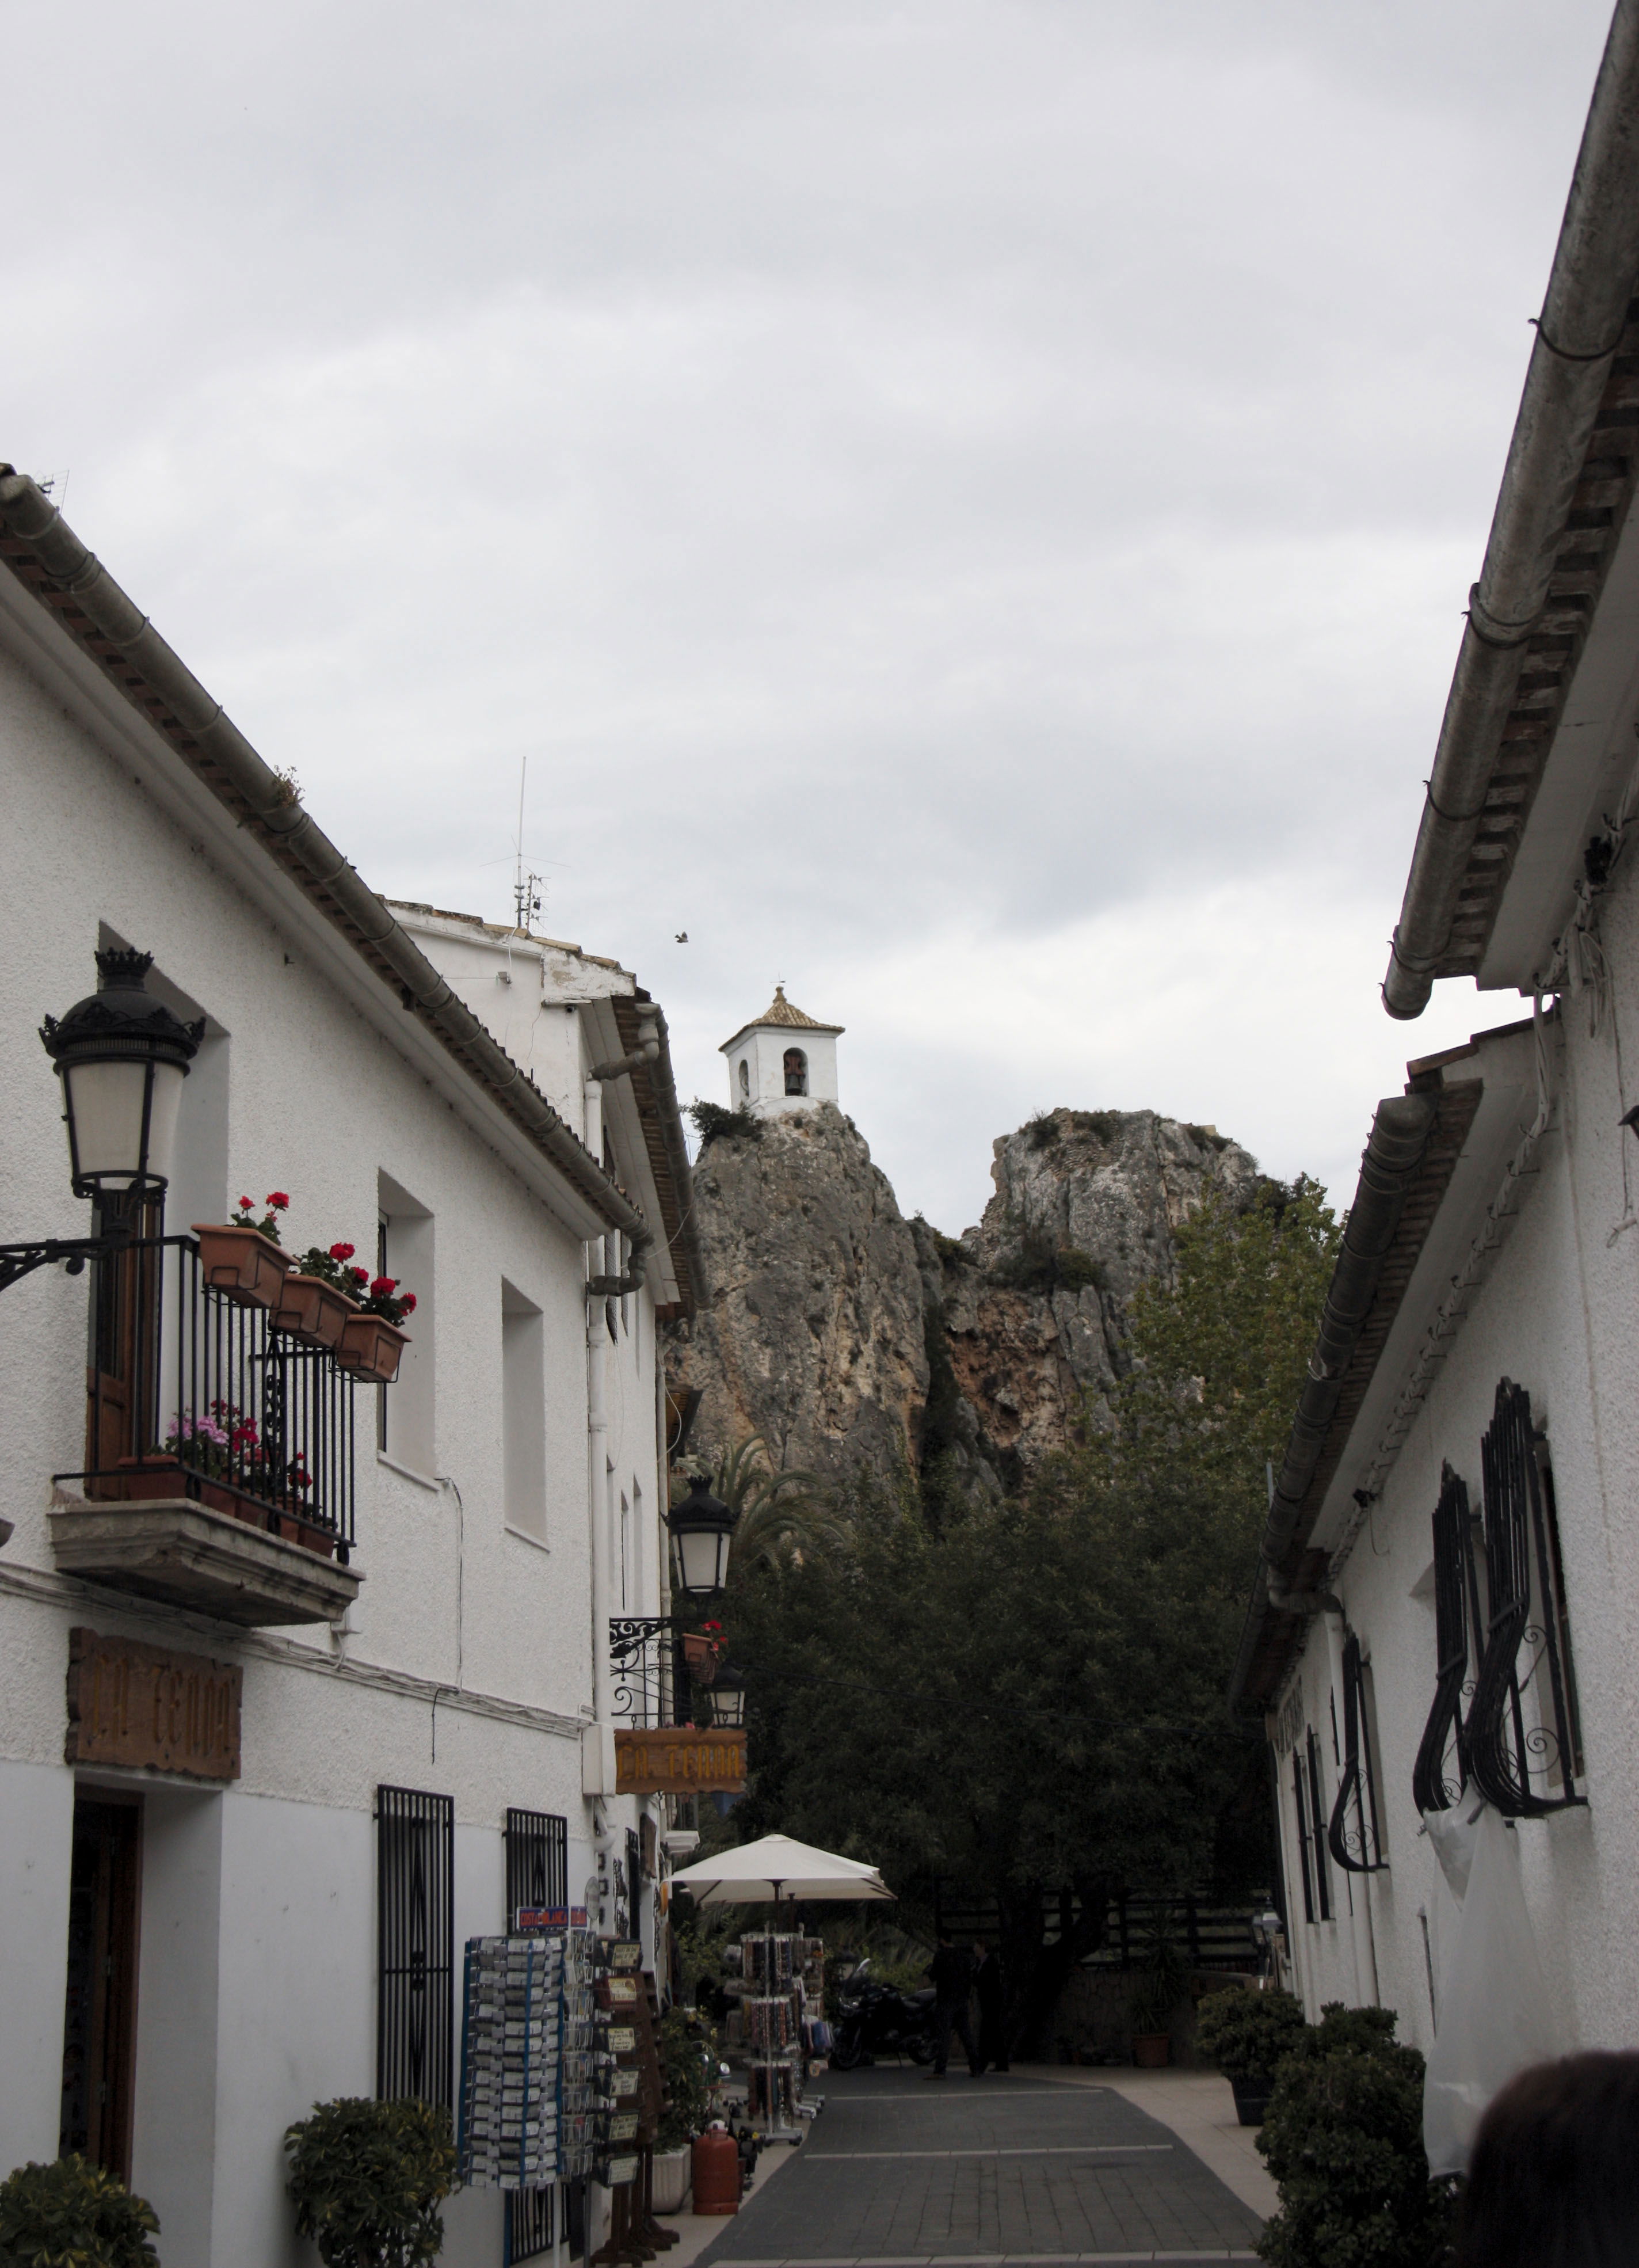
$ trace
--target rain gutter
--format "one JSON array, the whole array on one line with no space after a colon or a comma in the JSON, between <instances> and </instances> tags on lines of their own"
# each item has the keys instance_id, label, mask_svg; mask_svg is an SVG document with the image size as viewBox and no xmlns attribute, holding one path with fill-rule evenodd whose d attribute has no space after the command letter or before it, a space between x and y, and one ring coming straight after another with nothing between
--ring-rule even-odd
<instances>
[{"instance_id":1,"label":"rain gutter","mask_svg":"<svg viewBox=\"0 0 1639 2268\"><path fill-rule=\"evenodd\" d=\"M1532 637L1538 624L1639 269L1639 0L1618 0L1590 107L1479 582L1474 587L1382 995L1388 1014L1405 1020L1422 1014L1450 943L1466 871L1485 814L1488 793Z\"/></svg>"},{"instance_id":2,"label":"rain gutter","mask_svg":"<svg viewBox=\"0 0 1639 2268\"><path fill-rule=\"evenodd\" d=\"M117 666L108 672L117 685L240 823L246 823L338 931L418 1017L610 1228L628 1235L636 1253L654 1241L644 1217L445 981L373 892L84 543L33 480L0 465L0 525L30 545L60 591L69 595L104 643L158 698L152 704L133 695Z\"/></svg>"}]
</instances>

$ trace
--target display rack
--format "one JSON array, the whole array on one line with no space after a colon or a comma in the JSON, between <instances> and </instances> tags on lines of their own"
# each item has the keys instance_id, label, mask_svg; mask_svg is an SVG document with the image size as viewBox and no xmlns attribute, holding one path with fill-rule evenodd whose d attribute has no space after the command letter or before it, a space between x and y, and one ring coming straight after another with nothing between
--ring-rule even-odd
<instances>
[{"instance_id":1,"label":"display rack","mask_svg":"<svg viewBox=\"0 0 1639 2268\"><path fill-rule=\"evenodd\" d=\"M824 1940L798 1933L764 1931L746 1933L739 1940L742 2036L752 2073L761 2080L761 2103L769 2139L793 2141L799 2138L799 2108L806 2069L807 2025L823 2014ZM749 2107L755 2110L757 2088L753 2084Z\"/></svg>"}]
</instances>

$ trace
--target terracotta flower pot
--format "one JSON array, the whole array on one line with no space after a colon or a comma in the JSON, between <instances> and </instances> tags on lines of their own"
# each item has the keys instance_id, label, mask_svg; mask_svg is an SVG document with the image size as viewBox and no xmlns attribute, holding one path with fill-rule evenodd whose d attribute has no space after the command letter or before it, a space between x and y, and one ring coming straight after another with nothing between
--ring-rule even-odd
<instances>
[{"instance_id":1,"label":"terracotta flower pot","mask_svg":"<svg viewBox=\"0 0 1639 2268\"><path fill-rule=\"evenodd\" d=\"M1134 2034L1132 2039L1133 2065L1139 2068L1165 2068L1170 2064L1170 2036L1165 2033L1152 2034Z\"/></svg>"},{"instance_id":2,"label":"terracotta flower pot","mask_svg":"<svg viewBox=\"0 0 1639 2268\"><path fill-rule=\"evenodd\" d=\"M404 1347L409 1343L408 1334L374 1313L354 1313L347 1318L336 1353L338 1366L364 1383L393 1384L397 1376Z\"/></svg>"},{"instance_id":3,"label":"terracotta flower pot","mask_svg":"<svg viewBox=\"0 0 1639 2268\"><path fill-rule=\"evenodd\" d=\"M206 1284L238 1304L265 1308L275 1306L292 1264L290 1257L256 1229L234 1226L191 1224L200 1243L201 1264Z\"/></svg>"},{"instance_id":4,"label":"terracotta flower pot","mask_svg":"<svg viewBox=\"0 0 1639 2268\"><path fill-rule=\"evenodd\" d=\"M110 1501L150 1502L180 1498L187 1494L187 1470L178 1458L160 1454L142 1458L129 1457L119 1459L116 1476L104 1478L100 1484L102 1491Z\"/></svg>"},{"instance_id":5,"label":"terracotta flower pot","mask_svg":"<svg viewBox=\"0 0 1639 2268\"><path fill-rule=\"evenodd\" d=\"M305 1344L333 1351L340 1345L348 1320L358 1314L354 1305L336 1286L317 1277L294 1273L284 1278L273 1314L273 1325Z\"/></svg>"},{"instance_id":6,"label":"terracotta flower pot","mask_svg":"<svg viewBox=\"0 0 1639 2268\"><path fill-rule=\"evenodd\" d=\"M720 1660L711 1638L698 1634L689 1634L683 1637L682 1644L688 1676L693 1684L709 1687L715 1680Z\"/></svg>"},{"instance_id":7,"label":"terracotta flower pot","mask_svg":"<svg viewBox=\"0 0 1639 2268\"><path fill-rule=\"evenodd\" d=\"M298 1515L282 1514L278 1517L276 1532L284 1540L327 1558L334 1556L334 1536L329 1530L315 1527Z\"/></svg>"}]
</instances>

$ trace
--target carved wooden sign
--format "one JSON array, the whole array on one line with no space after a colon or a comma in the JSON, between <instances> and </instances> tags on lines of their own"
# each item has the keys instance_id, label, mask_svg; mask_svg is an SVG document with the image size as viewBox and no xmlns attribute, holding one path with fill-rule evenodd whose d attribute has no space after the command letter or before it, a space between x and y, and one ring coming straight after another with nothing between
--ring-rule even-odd
<instances>
[{"instance_id":1,"label":"carved wooden sign","mask_svg":"<svg viewBox=\"0 0 1639 2268\"><path fill-rule=\"evenodd\" d=\"M70 1764L104 1764L151 1768L216 1781L239 1778L242 1671L238 1666L76 1627L70 1631L66 1761Z\"/></svg>"},{"instance_id":2,"label":"carved wooden sign","mask_svg":"<svg viewBox=\"0 0 1639 2268\"><path fill-rule=\"evenodd\" d=\"M616 1793L743 1792L746 1783L746 1736L743 1731L702 1732L687 1728L629 1729L621 1727L615 1732Z\"/></svg>"}]
</instances>

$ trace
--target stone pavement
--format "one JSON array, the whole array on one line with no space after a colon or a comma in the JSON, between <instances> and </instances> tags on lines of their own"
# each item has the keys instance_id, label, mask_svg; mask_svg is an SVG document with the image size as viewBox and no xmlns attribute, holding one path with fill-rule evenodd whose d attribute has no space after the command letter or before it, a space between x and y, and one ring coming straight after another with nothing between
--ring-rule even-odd
<instances>
[{"instance_id":1,"label":"stone pavement","mask_svg":"<svg viewBox=\"0 0 1639 2268\"><path fill-rule=\"evenodd\" d=\"M937 2262L944 2268L1072 2268L1072 2264L1252 2259L1261 2221L1174 2132L1110 2087L1064 2087L1024 2072L973 2080L958 2070L944 2083L927 2084L915 2070L884 2067L816 2078L812 2089L827 2104L787 2166L754 2194L698 2257L704 2268L919 2268Z\"/></svg>"}]
</instances>

